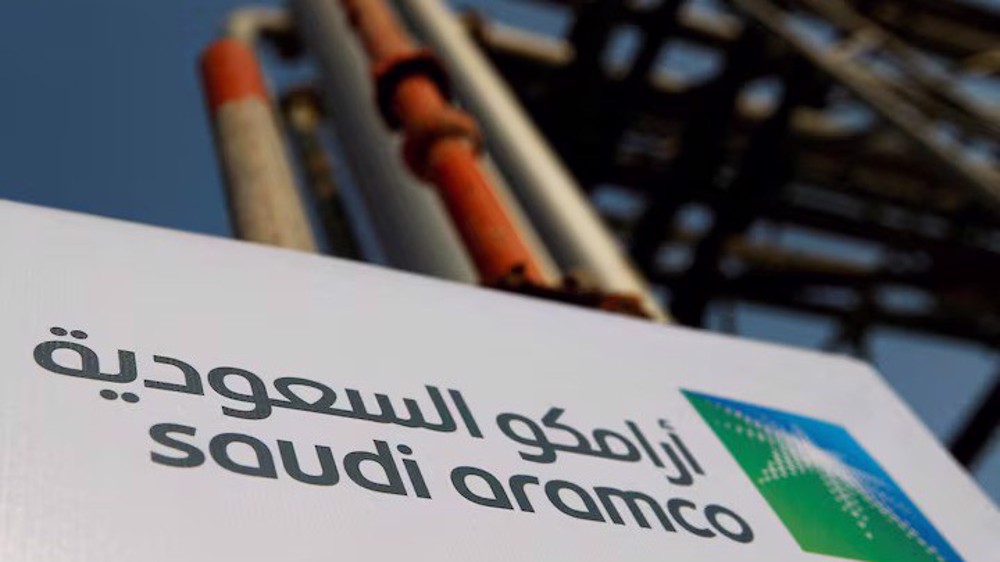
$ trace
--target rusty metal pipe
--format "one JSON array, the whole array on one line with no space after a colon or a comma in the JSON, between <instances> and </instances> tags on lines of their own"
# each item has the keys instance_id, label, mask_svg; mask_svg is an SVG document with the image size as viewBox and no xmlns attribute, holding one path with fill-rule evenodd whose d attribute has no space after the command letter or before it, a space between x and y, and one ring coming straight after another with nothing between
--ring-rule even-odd
<instances>
[{"instance_id":1,"label":"rusty metal pipe","mask_svg":"<svg viewBox=\"0 0 1000 562\"><path fill-rule=\"evenodd\" d=\"M366 56L350 27L345 12L338 3L330 0L291 0L292 13L304 44L315 59L320 74L326 124L336 142L336 163L341 165L345 206L349 209L353 225L358 226L357 239L365 257L369 261L417 273L464 282L476 282L477 275L440 198L407 170L399 154L399 140L373 108L374 86Z\"/></svg>"},{"instance_id":2,"label":"rusty metal pipe","mask_svg":"<svg viewBox=\"0 0 1000 562\"><path fill-rule=\"evenodd\" d=\"M439 0L393 0L394 4L420 39L433 49L450 72L456 95L481 125L489 154L495 160L514 195L556 263L566 272L579 275L604 291L638 296L649 317L662 320L666 317L640 275L629 261L573 179L520 105L512 91L476 46L446 5ZM562 44L562 52L569 53L573 50Z\"/></svg>"},{"instance_id":3,"label":"rusty metal pipe","mask_svg":"<svg viewBox=\"0 0 1000 562\"><path fill-rule=\"evenodd\" d=\"M544 284L541 266L509 216L480 166L478 158L481 143L478 130L472 118L451 106L445 97L443 74L429 55L415 46L387 6L379 0L343 0L343 5L364 46L376 75L380 107L386 120L401 129L405 137L404 152L407 163L416 175L435 185L471 257L484 284L498 284L515 272L529 283Z\"/></svg>"}]
</instances>

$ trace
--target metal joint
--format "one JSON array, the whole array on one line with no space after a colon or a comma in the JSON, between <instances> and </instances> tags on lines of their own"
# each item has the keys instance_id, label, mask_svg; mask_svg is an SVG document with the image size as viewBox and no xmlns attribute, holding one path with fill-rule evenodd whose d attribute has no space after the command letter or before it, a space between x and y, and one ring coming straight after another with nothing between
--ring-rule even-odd
<instances>
[{"instance_id":1,"label":"metal joint","mask_svg":"<svg viewBox=\"0 0 1000 562\"><path fill-rule=\"evenodd\" d=\"M374 68L377 104L381 115L385 121L391 128L396 129L400 127L401 123L393 108L394 97L400 85L404 80L414 77L424 77L433 82L445 99L451 99L451 92L450 81L446 71L432 52L425 49L414 49L408 53L382 61Z\"/></svg>"},{"instance_id":2,"label":"metal joint","mask_svg":"<svg viewBox=\"0 0 1000 562\"><path fill-rule=\"evenodd\" d=\"M407 165L414 174L421 178L429 181L428 167L430 160L430 153L438 142L447 139L459 139L467 141L475 152L480 152L483 146L482 135L474 119L462 111L450 108L443 108L424 119L413 121L406 125L403 153Z\"/></svg>"}]
</instances>

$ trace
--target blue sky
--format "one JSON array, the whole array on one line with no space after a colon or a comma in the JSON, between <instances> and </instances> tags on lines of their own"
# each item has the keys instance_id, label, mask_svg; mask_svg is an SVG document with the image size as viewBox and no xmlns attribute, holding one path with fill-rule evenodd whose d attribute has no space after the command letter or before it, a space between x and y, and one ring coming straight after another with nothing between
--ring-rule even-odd
<instances>
[{"instance_id":1,"label":"blue sky","mask_svg":"<svg viewBox=\"0 0 1000 562\"><path fill-rule=\"evenodd\" d=\"M0 94L0 198L10 199L215 235L230 236L220 179L195 69L199 52L215 35L227 12L244 3L239 0L176 0L140 3L133 0L91 0L87 2L58 2L54 0L3 0L0 4L0 54L3 87ZM982 348L949 344L892 331L880 331L874 341L875 359L881 371L938 436L948 436L961 422L964 410L997 369L997 353ZM819 319L770 312L755 306L738 308L739 329L753 337L812 347L829 336L830 326ZM455 3L480 6L510 22L545 31L560 22L545 22L514 4L494 0L467 0ZM1000 448L995 437L991 456L979 469L979 477L994 498L1000 498Z\"/></svg>"}]
</instances>

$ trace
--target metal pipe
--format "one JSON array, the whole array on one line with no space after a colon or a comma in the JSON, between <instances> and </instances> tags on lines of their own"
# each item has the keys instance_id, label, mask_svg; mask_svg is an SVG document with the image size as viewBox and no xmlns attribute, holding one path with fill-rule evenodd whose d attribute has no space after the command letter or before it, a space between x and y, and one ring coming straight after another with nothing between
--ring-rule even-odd
<instances>
[{"instance_id":1,"label":"metal pipe","mask_svg":"<svg viewBox=\"0 0 1000 562\"><path fill-rule=\"evenodd\" d=\"M544 277L549 285L555 286L565 278L542 241L538 233L514 196L506 179L499 170L489 154L483 154L480 159L480 163L500 201L513 221L517 229L522 235L542 269Z\"/></svg>"},{"instance_id":2,"label":"metal pipe","mask_svg":"<svg viewBox=\"0 0 1000 562\"><path fill-rule=\"evenodd\" d=\"M359 256L358 248L350 227L347 213L343 205L340 189L334 178L333 168L322 141L321 131L322 121L322 112L317 92L310 87L299 87L291 90L282 95L280 103L295 151L318 209L319 219L327 238L330 253L336 256L355 259Z\"/></svg>"},{"instance_id":3,"label":"metal pipe","mask_svg":"<svg viewBox=\"0 0 1000 562\"><path fill-rule=\"evenodd\" d=\"M477 269L481 282L487 285L503 284L514 275L528 283L541 285L545 283L541 266L506 211L479 163L480 138L478 128L471 117L451 105L446 97L447 84L432 55L416 47L396 20L390 8L380 0L342 0L351 21L367 52L375 74L379 107L385 120L402 130L405 138L404 151L405 159L411 171L436 187Z\"/></svg>"},{"instance_id":4,"label":"metal pipe","mask_svg":"<svg viewBox=\"0 0 1000 562\"><path fill-rule=\"evenodd\" d=\"M226 180L229 207L237 236L246 240L306 251L316 251L316 244L299 193L261 68L252 48L244 39L252 41L257 37L253 18L248 12L233 18L236 35L217 40L208 47L201 61L201 70L208 108L212 118L217 148Z\"/></svg>"},{"instance_id":5,"label":"metal pipe","mask_svg":"<svg viewBox=\"0 0 1000 562\"><path fill-rule=\"evenodd\" d=\"M515 195L559 266L565 271L580 274L606 291L633 294L639 297L646 312L658 319L664 319L665 315L639 275L622 252L576 184L519 104L510 89L472 42L446 7L436 0L395 0L395 4L423 41L433 48L448 70L457 94L482 125L488 150L504 173Z\"/></svg>"},{"instance_id":6,"label":"metal pipe","mask_svg":"<svg viewBox=\"0 0 1000 562\"><path fill-rule=\"evenodd\" d=\"M235 10L230 13L224 25L222 32L223 36L238 40L249 46L255 45L262 35L267 32L285 33L291 31L292 23L290 16L286 10L262 7L248 7Z\"/></svg>"},{"instance_id":7,"label":"metal pipe","mask_svg":"<svg viewBox=\"0 0 1000 562\"><path fill-rule=\"evenodd\" d=\"M358 45L352 40L350 27L342 10L331 0L291 0L292 13L308 49L316 58L321 72L325 109L351 175L354 191L344 186L345 201L361 211L368 219L377 240L376 246L386 265L419 273L465 282L475 282L476 276L470 261L438 198L407 171L399 157L398 140L383 124L375 111L366 110L375 97L366 63Z\"/></svg>"}]
</instances>

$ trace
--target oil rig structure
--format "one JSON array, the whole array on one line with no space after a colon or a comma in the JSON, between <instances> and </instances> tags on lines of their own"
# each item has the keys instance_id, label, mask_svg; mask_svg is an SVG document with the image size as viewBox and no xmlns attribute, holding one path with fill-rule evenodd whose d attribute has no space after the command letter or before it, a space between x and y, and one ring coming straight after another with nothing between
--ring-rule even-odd
<instances>
[{"instance_id":1,"label":"oil rig structure","mask_svg":"<svg viewBox=\"0 0 1000 562\"><path fill-rule=\"evenodd\" d=\"M1000 347L1000 13L986 4L947 0L471 0L458 13L439 0L292 0L286 9L248 8L235 12L201 61L205 87L236 233L248 240L374 262L424 274L650 319L704 327L712 313L744 302L822 317L838 326L826 347L868 357L872 330L890 327L971 343L992 351ZM1000 372L950 445L960 463L975 464L1000 422ZM310 79L300 83L286 77L283 67L307 66ZM490 13L515 9L515 22L498 23Z\"/></svg>"}]
</instances>

